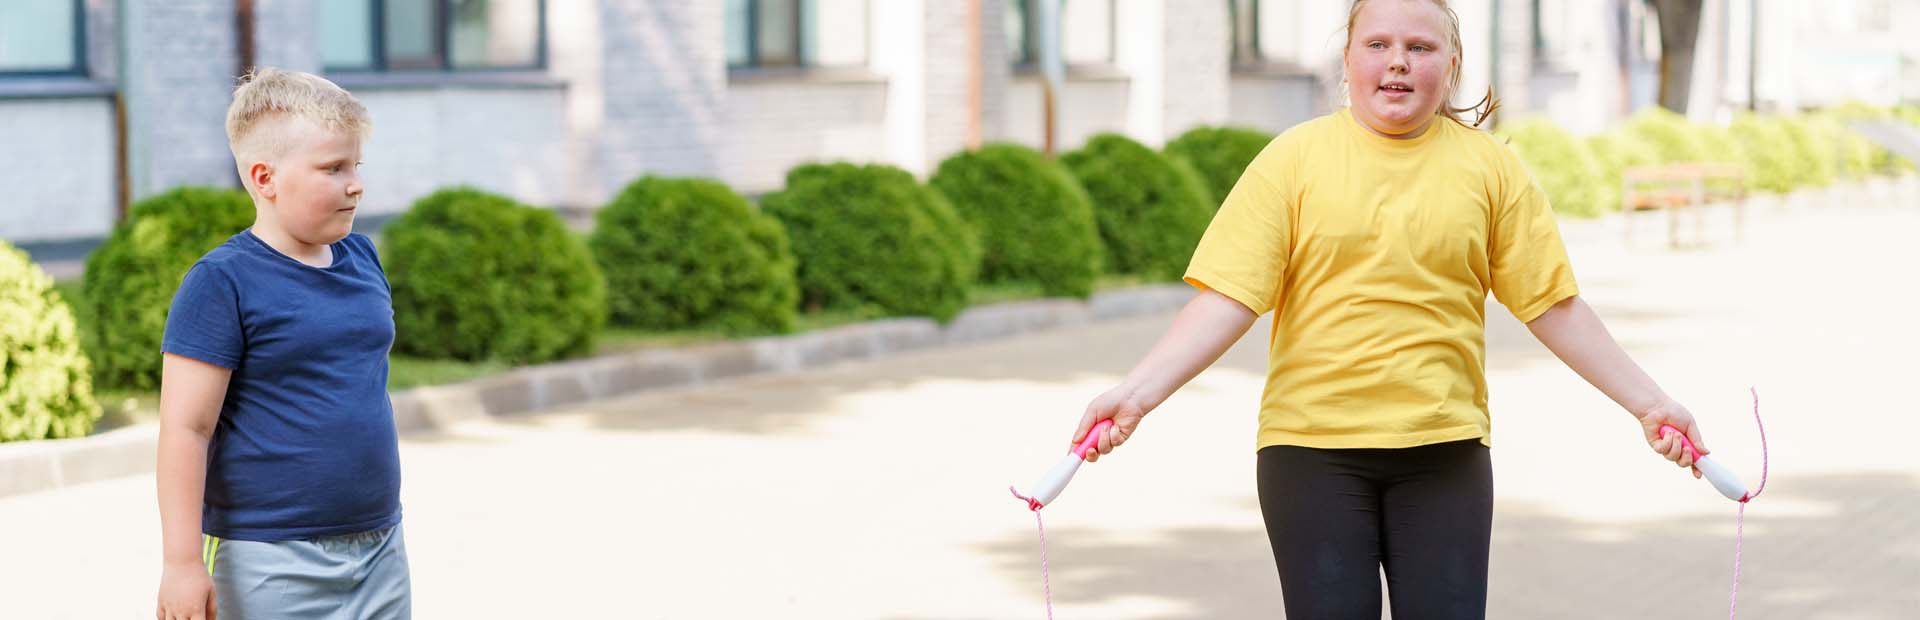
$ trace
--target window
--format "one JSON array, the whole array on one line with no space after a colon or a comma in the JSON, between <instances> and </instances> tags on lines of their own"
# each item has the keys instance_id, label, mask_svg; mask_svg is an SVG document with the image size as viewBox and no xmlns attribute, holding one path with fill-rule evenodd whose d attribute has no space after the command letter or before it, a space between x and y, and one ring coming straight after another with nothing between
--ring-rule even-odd
<instances>
[{"instance_id":1,"label":"window","mask_svg":"<svg viewBox=\"0 0 1920 620\"><path fill-rule=\"evenodd\" d=\"M39 75L53 75L80 74L84 72L83 10L80 0L6 0L0 3L0 74Z\"/></svg>"},{"instance_id":2,"label":"window","mask_svg":"<svg viewBox=\"0 0 1920 620\"><path fill-rule=\"evenodd\" d=\"M725 43L728 68L856 67L867 64L871 0L727 0L725 7Z\"/></svg>"},{"instance_id":3,"label":"window","mask_svg":"<svg viewBox=\"0 0 1920 620\"><path fill-rule=\"evenodd\" d=\"M545 65L545 0L322 0L321 47L323 66L330 71L401 71L539 69Z\"/></svg>"},{"instance_id":4,"label":"window","mask_svg":"<svg viewBox=\"0 0 1920 620\"><path fill-rule=\"evenodd\" d=\"M1229 16L1229 40L1231 65L1235 67L1255 66L1261 64L1262 58L1259 39L1260 3L1256 0L1228 0Z\"/></svg>"},{"instance_id":5,"label":"window","mask_svg":"<svg viewBox=\"0 0 1920 620\"><path fill-rule=\"evenodd\" d=\"M1060 22L1062 30L1060 40L1062 60L1065 65L1107 64L1115 60L1115 0L1008 0L1005 19L1010 64L1023 67L1037 63L1040 43L1037 28L1039 21L1039 2L1053 1L1062 3Z\"/></svg>"},{"instance_id":6,"label":"window","mask_svg":"<svg viewBox=\"0 0 1920 620\"><path fill-rule=\"evenodd\" d=\"M726 35L727 59L729 67L797 67L807 64L805 26L812 14L812 3L805 0L728 0L726 6Z\"/></svg>"},{"instance_id":7,"label":"window","mask_svg":"<svg viewBox=\"0 0 1920 620\"><path fill-rule=\"evenodd\" d=\"M1573 36L1579 31L1572 18L1573 7L1568 0L1532 0L1532 50L1536 62L1562 65L1572 64Z\"/></svg>"}]
</instances>

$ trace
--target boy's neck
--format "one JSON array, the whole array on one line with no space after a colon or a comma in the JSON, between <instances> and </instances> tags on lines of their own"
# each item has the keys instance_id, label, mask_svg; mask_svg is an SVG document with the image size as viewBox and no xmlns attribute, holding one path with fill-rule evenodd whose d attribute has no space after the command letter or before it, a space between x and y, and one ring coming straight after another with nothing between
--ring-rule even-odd
<instances>
[{"instance_id":1,"label":"boy's neck","mask_svg":"<svg viewBox=\"0 0 1920 620\"><path fill-rule=\"evenodd\" d=\"M252 233L264 243L275 250L306 265L321 268L331 266L333 258L332 250L329 244L309 244L298 240L278 226L258 218L251 228Z\"/></svg>"}]
</instances>

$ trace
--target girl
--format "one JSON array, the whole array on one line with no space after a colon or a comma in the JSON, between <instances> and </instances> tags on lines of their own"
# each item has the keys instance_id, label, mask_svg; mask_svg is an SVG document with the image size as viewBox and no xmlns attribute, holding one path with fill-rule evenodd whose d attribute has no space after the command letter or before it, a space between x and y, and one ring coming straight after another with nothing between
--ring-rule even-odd
<instances>
[{"instance_id":1,"label":"girl","mask_svg":"<svg viewBox=\"0 0 1920 620\"><path fill-rule=\"evenodd\" d=\"M1125 381L1091 401L1073 436L1076 443L1101 419L1116 422L1097 442L1102 455L1125 443L1147 413L1218 358L1263 312L1274 311L1269 369L1260 412L1257 465L1259 501L1281 581L1288 618L1380 618L1379 574L1384 568L1394 618L1482 618L1485 612L1492 505L1488 395L1484 369L1484 300L1490 291L1568 366L1635 417L1652 449L1684 468L1693 464L1680 445L1657 437L1659 425L1671 423L1707 453L1695 421L1626 355L1580 296L1546 197L1510 150L1477 128L1498 105L1491 93L1469 109L1448 105L1459 80L1461 49L1457 17L1444 0L1355 0L1350 10L1344 60L1349 107L1291 128L1262 151L1227 197L1196 250L1185 279L1200 291Z\"/></svg>"}]
</instances>

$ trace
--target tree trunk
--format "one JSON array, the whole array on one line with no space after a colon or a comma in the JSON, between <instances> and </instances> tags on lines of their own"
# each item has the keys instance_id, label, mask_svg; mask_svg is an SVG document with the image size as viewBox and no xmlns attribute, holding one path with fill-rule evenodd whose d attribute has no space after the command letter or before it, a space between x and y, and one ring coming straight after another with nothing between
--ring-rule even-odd
<instances>
[{"instance_id":1,"label":"tree trunk","mask_svg":"<svg viewBox=\"0 0 1920 620\"><path fill-rule=\"evenodd\" d=\"M1702 0L1647 0L1658 18L1661 44L1659 102L1661 106L1677 113L1685 114L1687 110L1697 41L1702 10Z\"/></svg>"}]
</instances>

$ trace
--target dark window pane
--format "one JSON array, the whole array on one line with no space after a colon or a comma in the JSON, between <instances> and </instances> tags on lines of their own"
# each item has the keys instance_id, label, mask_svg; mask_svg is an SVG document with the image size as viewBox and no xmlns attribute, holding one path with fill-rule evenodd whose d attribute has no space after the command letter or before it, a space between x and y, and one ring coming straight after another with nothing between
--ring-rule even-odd
<instances>
[{"instance_id":1,"label":"dark window pane","mask_svg":"<svg viewBox=\"0 0 1920 620\"><path fill-rule=\"evenodd\" d=\"M1026 0L1007 0L1003 20L1009 63L1016 65L1026 64L1032 62L1030 41L1028 35L1031 15Z\"/></svg>"},{"instance_id":2,"label":"dark window pane","mask_svg":"<svg viewBox=\"0 0 1920 620\"><path fill-rule=\"evenodd\" d=\"M65 71L78 69L76 19L76 3L72 0L0 0L0 71Z\"/></svg>"},{"instance_id":3,"label":"dark window pane","mask_svg":"<svg viewBox=\"0 0 1920 620\"><path fill-rule=\"evenodd\" d=\"M393 69L430 69L439 68L435 17L438 0L387 0L385 4L385 55L387 67Z\"/></svg>"},{"instance_id":4,"label":"dark window pane","mask_svg":"<svg viewBox=\"0 0 1920 620\"><path fill-rule=\"evenodd\" d=\"M763 66L797 66L800 62L797 28L800 17L798 0L758 0L758 29L756 33L759 57L756 64Z\"/></svg>"},{"instance_id":5,"label":"dark window pane","mask_svg":"<svg viewBox=\"0 0 1920 620\"><path fill-rule=\"evenodd\" d=\"M369 69L373 67L372 25L372 0L324 0L321 9L320 35L323 66L329 69Z\"/></svg>"},{"instance_id":6,"label":"dark window pane","mask_svg":"<svg viewBox=\"0 0 1920 620\"><path fill-rule=\"evenodd\" d=\"M751 55L751 4L757 0L727 0L725 7L725 41L728 66L744 66L752 64Z\"/></svg>"},{"instance_id":7,"label":"dark window pane","mask_svg":"<svg viewBox=\"0 0 1920 620\"><path fill-rule=\"evenodd\" d=\"M539 65L539 0L453 0L450 39L449 45L452 65L456 68L525 68Z\"/></svg>"}]
</instances>

